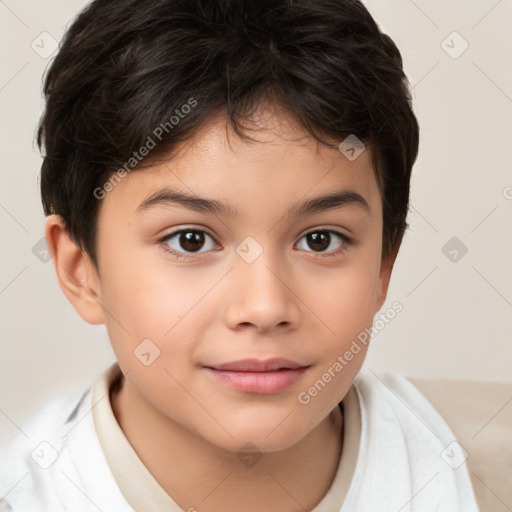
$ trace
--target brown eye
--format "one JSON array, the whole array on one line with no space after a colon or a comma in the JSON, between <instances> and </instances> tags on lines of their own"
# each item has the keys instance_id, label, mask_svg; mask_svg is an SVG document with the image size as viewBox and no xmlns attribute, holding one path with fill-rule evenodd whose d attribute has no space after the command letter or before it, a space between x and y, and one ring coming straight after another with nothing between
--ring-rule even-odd
<instances>
[{"instance_id":1,"label":"brown eye","mask_svg":"<svg viewBox=\"0 0 512 512\"><path fill-rule=\"evenodd\" d=\"M298 245L300 245L303 239L306 243L300 248L307 252L328 253L325 255L333 255L341 252L350 241L348 237L345 235L336 231L330 230L317 230L308 233L302 237Z\"/></svg>"},{"instance_id":2,"label":"brown eye","mask_svg":"<svg viewBox=\"0 0 512 512\"><path fill-rule=\"evenodd\" d=\"M188 254L208 252L207 251L216 247L216 245L212 237L202 230L190 229L183 229L170 234L161 240L171 252L179 256L185 256ZM207 250L202 250L205 246Z\"/></svg>"},{"instance_id":3,"label":"brown eye","mask_svg":"<svg viewBox=\"0 0 512 512\"><path fill-rule=\"evenodd\" d=\"M308 246L317 251L325 251L329 247L331 239L330 233L323 231L325 232L317 232L309 233L307 236L306 234Z\"/></svg>"},{"instance_id":4,"label":"brown eye","mask_svg":"<svg viewBox=\"0 0 512 512\"><path fill-rule=\"evenodd\" d=\"M204 243L205 238L204 233L196 231L185 231L180 233L179 240L179 245L187 251L195 252L201 248Z\"/></svg>"}]
</instances>

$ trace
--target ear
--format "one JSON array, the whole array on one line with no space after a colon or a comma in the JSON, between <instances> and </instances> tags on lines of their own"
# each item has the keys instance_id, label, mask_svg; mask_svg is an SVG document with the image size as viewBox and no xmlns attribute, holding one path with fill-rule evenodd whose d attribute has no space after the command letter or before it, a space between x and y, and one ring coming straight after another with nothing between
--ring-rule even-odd
<instances>
[{"instance_id":1,"label":"ear","mask_svg":"<svg viewBox=\"0 0 512 512\"><path fill-rule=\"evenodd\" d=\"M393 251L384 259L382 259L381 264L376 299L374 314L375 315L381 308L386 299L392 270L402 241L403 234L398 240Z\"/></svg>"},{"instance_id":2,"label":"ear","mask_svg":"<svg viewBox=\"0 0 512 512\"><path fill-rule=\"evenodd\" d=\"M78 248L70 237L60 216L56 215L49 215L45 223L45 234L48 247L56 273L59 284L62 290L82 319L91 324L105 324L103 309L101 302L100 280L96 269L87 254Z\"/></svg>"}]
</instances>

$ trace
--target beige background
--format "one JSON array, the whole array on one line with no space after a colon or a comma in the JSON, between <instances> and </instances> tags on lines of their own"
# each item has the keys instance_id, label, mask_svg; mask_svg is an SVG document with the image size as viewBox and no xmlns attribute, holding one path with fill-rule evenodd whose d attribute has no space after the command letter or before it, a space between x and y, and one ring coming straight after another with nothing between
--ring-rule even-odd
<instances>
[{"instance_id":1,"label":"beige background","mask_svg":"<svg viewBox=\"0 0 512 512\"><path fill-rule=\"evenodd\" d=\"M509 266L512 259L512 58L512 0L428 0L368 0L366 4L383 30L395 40L403 55L406 71L414 91L414 108L421 126L420 155L413 172L411 226L400 253L384 311L396 300L403 304L403 311L375 337L365 366L375 372L396 371L412 376L456 378L512 382L512 273ZM0 0L0 148L0 227L1 231L0 306L1 315L0 402L0 439L12 435L37 407L62 392L85 390L114 359L104 327L85 324L64 297L58 285L51 262L44 263L32 252L43 236L44 217L39 197L38 176L41 161L33 142L36 124L41 111L41 77L50 59L40 55L51 48L51 38L59 41L65 28L85 2L76 0ZM442 249L455 236L455 245ZM468 249L462 257L461 243ZM470 46L459 55L466 42Z\"/></svg>"}]
</instances>

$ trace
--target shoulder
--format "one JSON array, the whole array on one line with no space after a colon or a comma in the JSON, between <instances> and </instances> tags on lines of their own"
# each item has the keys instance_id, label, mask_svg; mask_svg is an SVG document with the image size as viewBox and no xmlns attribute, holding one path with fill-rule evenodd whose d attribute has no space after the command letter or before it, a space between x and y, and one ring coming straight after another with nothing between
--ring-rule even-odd
<instances>
[{"instance_id":1,"label":"shoulder","mask_svg":"<svg viewBox=\"0 0 512 512\"><path fill-rule=\"evenodd\" d=\"M37 411L10 442L0 449L0 497L0 510L14 510L18 512L38 512L42 510L57 512L68 510L94 511L101 510L115 510L119 512L133 512L133 508L125 500L116 482L103 452L96 428L93 411L108 395L108 384L116 374L115 363L103 372L89 388L83 391L57 397Z\"/></svg>"},{"instance_id":2,"label":"shoulder","mask_svg":"<svg viewBox=\"0 0 512 512\"><path fill-rule=\"evenodd\" d=\"M439 413L451 429L459 443L467 453L467 466L477 499L482 510L491 511L499 511L507 509L512 503L512 385L503 383L448 379L429 379L413 377L405 377L432 405Z\"/></svg>"},{"instance_id":3,"label":"shoulder","mask_svg":"<svg viewBox=\"0 0 512 512\"><path fill-rule=\"evenodd\" d=\"M114 369L114 365L108 368L86 389L61 394L44 404L30 416L28 421L17 429L17 434L0 446L0 510L15 510L19 512L28 512L44 510L60 511L75 509L87 511L92 509L92 502L103 505L102 510L132 510L122 500L103 454L96 431L92 411L97 404L92 400L95 390L98 402L106 397L101 393Z\"/></svg>"},{"instance_id":4,"label":"shoulder","mask_svg":"<svg viewBox=\"0 0 512 512\"><path fill-rule=\"evenodd\" d=\"M39 507L55 510L60 510L60 504L54 500L56 496L53 477L54 469L54 462L59 458L64 442L63 434L67 423L71 423L87 393L80 394L68 394L57 397L46 403L33 413L25 424L18 428L17 433L3 445L0 451L0 496L3 497L0 503L7 510L33 511Z\"/></svg>"}]
</instances>

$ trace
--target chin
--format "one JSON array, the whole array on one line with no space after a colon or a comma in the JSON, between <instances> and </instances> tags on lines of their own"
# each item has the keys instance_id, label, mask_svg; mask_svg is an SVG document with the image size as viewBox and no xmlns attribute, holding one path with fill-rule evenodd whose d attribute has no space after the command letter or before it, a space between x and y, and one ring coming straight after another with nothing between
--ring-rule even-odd
<instances>
[{"instance_id":1,"label":"chin","mask_svg":"<svg viewBox=\"0 0 512 512\"><path fill-rule=\"evenodd\" d=\"M308 432L299 432L286 426L282 417L277 421L262 422L255 424L238 425L235 427L226 423L223 425L229 434L224 431L222 437L216 436L214 440L209 436L204 436L207 441L220 447L230 452L238 453L242 451L255 451L259 453L266 453L277 452L288 449L298 443Z\"/></svg>"}]
</instances>

